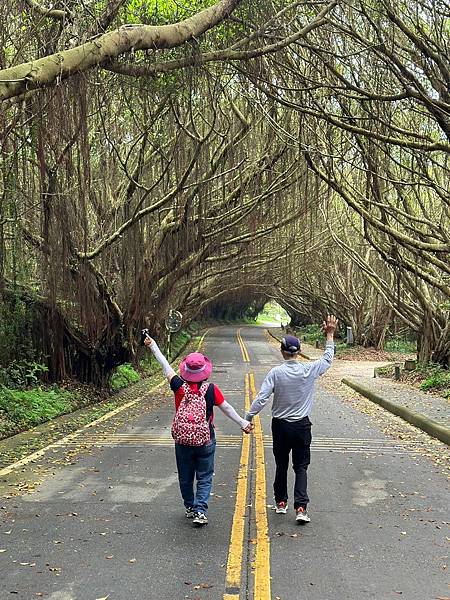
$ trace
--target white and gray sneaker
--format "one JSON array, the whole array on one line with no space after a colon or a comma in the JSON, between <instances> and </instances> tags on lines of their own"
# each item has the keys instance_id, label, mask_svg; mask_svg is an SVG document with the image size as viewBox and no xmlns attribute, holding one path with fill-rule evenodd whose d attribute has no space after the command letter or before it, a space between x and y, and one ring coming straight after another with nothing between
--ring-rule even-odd
<instances>
[{"instance_id":1,"label":"white and gray sneaker","mask_svg":"<svg viewBox=\"0 0 450 600\"><path fill-rule=\"evenodd\" d=\"M193 523L196 527L200 527L205 525L208 524L208 520L207 516L203 513L197 512L193 519Z\"/></svg>"},{"instance_id":2,"label":"white and gray sneaker","mask_svg":"<svg viewBox=\"0 0 450 600\"><path fill-rule=\"evenodd\" d=\"M296 522L299 523L309 523L311 520L305 508L304 507L300 507L296 509Z\"/></svg>"},{"instance_id":3,"label":"white and gray sneaker","mask_svg":"<svg viewBox=\"0 0 450 600\"><path fill-rule=\"evenodd\" d=\"M288 507L288 503L285 501L281 501L276 503L275 510L277 514L286 514L287 512Z\"/></svg>"},{"instance_id":4,"label":"white and gray sneaker","mask_svg":"<svg viewBox=\"0 0 450 600\"><path fill-rule=\"evenodd\" d=\"M197 512L191 507L187 508L186 507L185 514L186 518L190 519L195 517L197 514Z\"/></svg>"}]
</instances>

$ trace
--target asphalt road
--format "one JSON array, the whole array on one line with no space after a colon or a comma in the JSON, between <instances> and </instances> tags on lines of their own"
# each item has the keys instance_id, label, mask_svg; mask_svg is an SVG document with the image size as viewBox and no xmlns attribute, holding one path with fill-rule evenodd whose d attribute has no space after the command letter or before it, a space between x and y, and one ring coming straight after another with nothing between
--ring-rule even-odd
<instances>
[{"instance_id":1,"label":"asphalt road","mask_svg":"<svg viewBox=\"0 0 450 600\"><path fill-rule=\"evenodd\" d=\"M311 524L296 526L293 510L286 515L274 514L272 488L274 469L270 438L270 405L265 409L251 439L244 439L238 427L216 410L217 442L215 477L207 527L195 530L185 516L179 493L170 430L174 401L167 391L158 408L149 410L145 400L74 438L51 449L41 460L4 476L3 487L35 478L41 483L27 493L1 499L0 560L0 598L68 600L220 600L298 600L348 600L375 599L431 600L450 597L448 555L450 510L448 482L434 462L416 451L424 438L396 440L382 432L370 415L359 412L319 386L312 419L314 440L309 479ZM220 386L229 402L242 412L268 370L281 359L260 328L218 328L207 334L205 351L215 364L212 380Z\"/></svg>"}]
</instances>

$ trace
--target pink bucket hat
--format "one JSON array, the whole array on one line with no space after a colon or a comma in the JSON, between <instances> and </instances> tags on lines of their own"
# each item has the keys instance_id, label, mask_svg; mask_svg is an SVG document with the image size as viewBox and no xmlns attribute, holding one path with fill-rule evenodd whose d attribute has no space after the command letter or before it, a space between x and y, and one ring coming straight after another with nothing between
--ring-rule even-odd
<instances>
[{"instance_id":1,"label":"pink bucket hat","mask_svg":"<svg viewBox=\"0 0 450 600\"><path fill-rule=\"evenodd\" d=\"M194 352L195 353L188 354L180 364L180 374L185 381L192 382L199 382L208 379L212 371L212 363L207 357L200 353Z\"/></svg>"}]
</instances>

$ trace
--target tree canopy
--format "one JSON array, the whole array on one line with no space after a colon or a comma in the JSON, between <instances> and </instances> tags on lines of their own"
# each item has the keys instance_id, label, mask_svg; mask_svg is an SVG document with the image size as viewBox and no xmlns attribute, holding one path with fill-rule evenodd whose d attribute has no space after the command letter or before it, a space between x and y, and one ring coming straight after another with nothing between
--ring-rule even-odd
<instances>
[{"instance_id":1,"label":"tree canopy","mask_svg":"<svg viewBox=\"0 0 450 600\"><path fill-rule=\"evenodd\" d=\"M7 0L0 21L1 174L0 193L0 305L3 315L0 336L0 362L34 351L46 358L52 380L72 376L102 384L114 366L137 355L137 331L144 323L157 333L169 308L181 309L187 321L263 303L267 297L276 299L298 323L320 319L328 308L353 327L358 343L381 345L388 328L408 327L418 335L420 359L449 363L450 349L449 38L450 21L445 1L403 2L352 0L348 2L294 2L286 0L191 2L159 1L57 2L48 7L33 0Z\"/></svg>"}]
</instances>

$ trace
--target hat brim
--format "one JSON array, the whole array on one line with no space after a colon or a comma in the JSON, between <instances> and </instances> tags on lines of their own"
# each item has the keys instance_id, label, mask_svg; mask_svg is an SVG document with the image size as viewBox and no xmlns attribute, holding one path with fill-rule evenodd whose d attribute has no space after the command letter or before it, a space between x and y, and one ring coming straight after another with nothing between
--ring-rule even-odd
<instances>
[{"instance_id":1,"label":"hat brim","mask_svg":"<svg viewBox=\"0 0 450 600\"><path fill-rule=\"evenodd\" d=\"M188 370L185 358L180 364L180 374L182 378L186 381L190 382L197 383L201 381L207 380L211 374L212 370L212 364L210 360L205 356L205 364L203 369L196 372L191 371L193 370Z\"/></svg>"}]
</instances>

